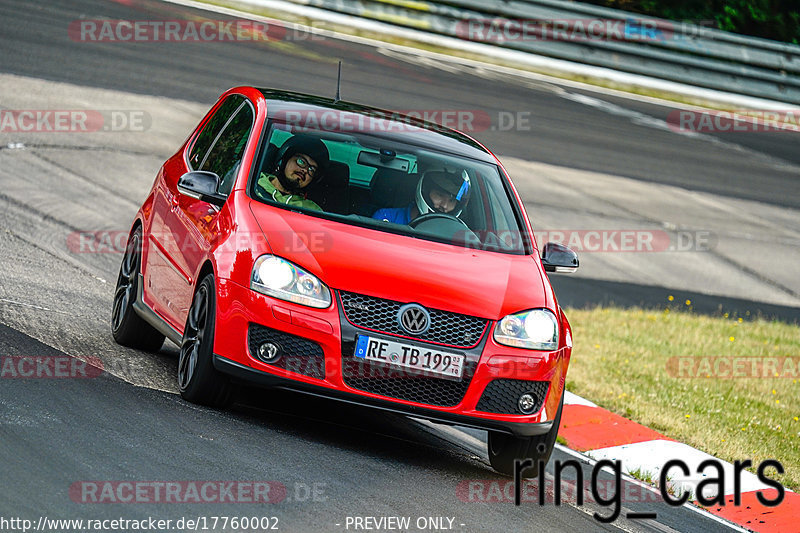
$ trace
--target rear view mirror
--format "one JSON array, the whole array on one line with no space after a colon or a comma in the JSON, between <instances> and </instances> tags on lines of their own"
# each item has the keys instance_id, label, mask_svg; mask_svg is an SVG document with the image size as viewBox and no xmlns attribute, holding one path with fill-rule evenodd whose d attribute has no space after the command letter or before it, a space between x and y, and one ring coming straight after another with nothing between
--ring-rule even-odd
<instances>
[{"instance_id":1,"label":"rear view mirror","mask_svg":"<svg viewBox=\"0 0 800 533\"><path fill-rule=\"evenodd\" d=\"M216 173L205 171L192 171L181 176L178 182L178 189L180 193L212 204L221 207L226 202L226 197L217 192L220 184L220 178Z\"/></svg>"},{"instance_id":2,"label":"rear view mirror","mask_svg":"<svg viewBox=\"0 0 800 533\"><path fill-rule=\"evenodd\" d=\"M381 154L362 150L359 154L357 160L358 164L378 168L387 168L404 172L408 172L409 166L409 161L405 159L396 157L393 152L383 151Z\"/></svg>"},{"instance_id":3,"label":"rear view mirror","mask_svg":"<svg viewBox=\"0 0 800 533\"><path fill-rule=\"evenodd\" d=\"M578 269L579 263L577 254L569 248L558 243L548 242L544 247L541 259L546 272L552 272L571 273Z\"/></svg>"}]
</instances>

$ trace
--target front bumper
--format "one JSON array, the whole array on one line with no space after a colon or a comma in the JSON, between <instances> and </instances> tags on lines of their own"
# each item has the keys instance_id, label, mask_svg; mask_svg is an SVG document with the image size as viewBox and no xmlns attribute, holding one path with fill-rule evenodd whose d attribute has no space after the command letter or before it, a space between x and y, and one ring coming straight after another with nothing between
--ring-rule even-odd
<instances>
[{"instance_id":1,"label":"front bumper","mask_svg":"<svg viewBox=\"0 0 800 533\"><path fill-rule=\"evenodd\" d=\"M352 362L354 335L375 333L362 330L344 318L338 297L329 309L317 310L272 298L222 278L218 283L218 291L214 365L220 371L242 381L272 388L281 388L440 422L509 433L519 436L534 436L550 431L561 398L570 353L568 347L552 352L536 352L497 345L491 337L491 322L480 343L470 349L456 350L465 354L470 370L464 379L465 392L451 405L438 405L378 394L353 385L347 374L348 362ZM322 364L322 372L298 371L298 368L264 363L252 355L248 341L251 326L260 326L316 344ZM487 412L484 393L489 385L502 380L525 380L542 382L544 394L540 408L530 415Z\"/></svg>"},{"instance_id":2,"label":"front bumper","mask_svg":"<svg viewBox=\"0 0 800 533\"><path fill-rule=\"evenodd\" d=\"M279 376L250 368L215 354L214 365L217 370L244 382L269 388L285 389L310 395L383 410L399 414L413 416L441 423L454 424L485 430L492 430L512 433L518 436L532 436L547 433L552 427L552 421L536 423L494 421L490 419L482 419L450 412L442 412L416 405L398 403L393 400L386 400L318 386L293 379Z\"/></svg>"}]
</instances>

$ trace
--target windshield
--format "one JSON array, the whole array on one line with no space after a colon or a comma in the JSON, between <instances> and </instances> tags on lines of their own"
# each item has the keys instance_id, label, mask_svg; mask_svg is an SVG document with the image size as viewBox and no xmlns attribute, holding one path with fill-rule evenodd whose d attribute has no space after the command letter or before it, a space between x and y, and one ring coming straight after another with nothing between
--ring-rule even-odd
<instances>
[{"instance_id":1,"label":"windshield","mask_svg":"<svg viewBox=\"0 0 800 533\"><path fill-rule=\"evenodd\" d=\"M498 167L484 162L402 142L373 133L353 132L344 133L304 129L296 132L289 124L271 120L258 157L257 169L250 187L250 195L260 201L284 206L354 225L472 248L523 255L530 240L519 221L522 214L513 204Z\"/></svg>"}]
</instances>

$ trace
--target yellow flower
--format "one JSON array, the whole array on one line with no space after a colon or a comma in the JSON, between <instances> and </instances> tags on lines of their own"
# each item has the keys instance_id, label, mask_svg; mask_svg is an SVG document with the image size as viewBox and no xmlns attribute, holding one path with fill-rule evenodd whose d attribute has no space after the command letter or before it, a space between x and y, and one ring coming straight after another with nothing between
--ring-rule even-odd
<instances>
[{"instance_id":1,"label":"yellow flower","mask_svg":"<svg viewBox=\"0 0 800 533\"><path fill-rule=\"evenodd\" d=\"M730 342L734 342L735 341L735 337L734 336L730 336L729 339Z\"/></svg>"},{"instance_id":2,"label":"yellow flower","mask_svg":"<svg viewBox=\"0 0 800 533\"><path fill-rule=\"evenodd\" d=\"M685 302L685 305L690 306L691 304L691 300L687 299Z\"/></svg>"},{"instance_id":3,"label":"yellow flower","mask_svg":"<svg viewBox=\"0 0 800 533\"><path fill-rule=\"evenodd\" d=\"M725 318L729 318L729 313L724 313L723 317Z\"/></svg>"},{"instance_id":4,"label":"yellow flower","mask_svg":"<svg viewBox=\"0 0 800 533\"><path fill-rule=\"evenodd\" d=\"M691 415L690 414L686 414L685 417L685 418L689 419Z\"/></svg>"},{"instance_id":5,"label":"yellow flower","mask_svg":"<svg viewBox=\"0 0 800 533\"><path fill-rule=\"evenodd\" d=\"M600 345L599 344L595 344L594 347L595 348L600 348Z\"/></svg>"},{"instance_id":6,"label":"yellow flower","mask_svg":"<svg viewBox=\"0 0 800 533\"><path fill-rule=\"evenodd\" d=\"M668 301L673 301L674 299L675 298L671 295L670 295L667 297Z\"/></svg>"},{"instance_id":7,"label":"yellow flower","mask_svg":"<svg viewBox=\"0 0 800 533\"><path fill-rule=\"evenodd\" d=\"M779 398L778 400L777 398L775 401L776 404L779 404L780 402Z\"/></svg>"},{"instance_id":8,"label":"yellow flower","mask_svg":"<svg viewBox=\"0 0 800 533\"><path fill-rule=\"evenodd\" d=\"M773 395L777 394L775 389L772 389L772 393Z\"/></svg>"},{"instance_id":9,"label":"yellow flower","mask_svg":"<svg viewBox=\"0 0 800 533\"><path fill-rule=\"evenodd\" d=\"M800 421L800 420L796 415L794 418L794 421Z\"/></svg>"},{"instance_id":10,"label":"yellow flower","mask_svg":"<svg viewBox=\"0 0 800 533\"><path fill-rule=\"evenodd\" d=\"M741 317L739 318L738 319L738 323L743 323L743 319Z\"/></svg>"}]
</instances>

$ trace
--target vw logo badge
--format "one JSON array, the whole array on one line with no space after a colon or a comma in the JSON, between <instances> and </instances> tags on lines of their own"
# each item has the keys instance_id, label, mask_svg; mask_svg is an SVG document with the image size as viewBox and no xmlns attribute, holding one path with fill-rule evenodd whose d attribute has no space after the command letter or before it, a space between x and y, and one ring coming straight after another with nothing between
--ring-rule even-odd
<instances>
[{"instance_id":1,"label":"vw logo badge","mask_svg":"<svg viewBox=\"0 0 800 533\"><path fill-rule=\"evenodd\" d=\"M400 308L397 318L400 328L407 333L413 335L420 335L426 332L430 326L430 314L425 308L417 304L406 304Z\"/></svg>"}]
</instances>

